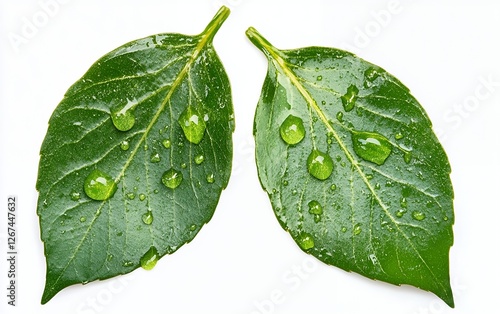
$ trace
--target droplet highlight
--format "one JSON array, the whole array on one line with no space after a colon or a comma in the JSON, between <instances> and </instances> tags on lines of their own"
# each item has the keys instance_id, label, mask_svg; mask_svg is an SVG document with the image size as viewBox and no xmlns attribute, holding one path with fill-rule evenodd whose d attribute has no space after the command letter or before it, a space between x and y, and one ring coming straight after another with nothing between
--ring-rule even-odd
<instances>
[{"instance_id":1,"label":"droplet highlight","mask_svg":"<svg viewBox=\"0 0 500 314\"><path fill-rule=\"evenodd\" d=\"M167 149L171 147L171 141L169 139L165 139L162 141L162 145L166 148L167 148Z\"/></svg>"},{"instance_id":2,"label":"droplet highlight","mask_svg":"<svg viewBox=\"0 0 500 314\"><path fill-rule=\"evenodd\" d=\"M353 131L352 137L353 147L356 154L363 159L367 161L372 162L378 165L384 164L386 160L392 152L392 146L388 139L382 135L378 133L371 132Z\"/></svg>"},{"instance_id":3,"label":"droplet highlight","mask_svg":"<svg viewBox=\"0 0 500 314\"><path fill-rule=\"evenodd\" d=\"M159 153L153 153L151 156L150 161L153 163L159 163L161 161L161 157Z\"/></svg>"},{"instance_id":4,"label":"droplet highlight","mask_svg":"<svg viewBox=\"0 0 500 314\"><path fill-rule=\"evenodd\" d=\"M150 270L154 268L156 264L159 259L159 255L157 250L155 246L151 246L149 250L141 257L140 262L142 268L146 270Z\"/></svg>"},{"instance_id":5,"label":"droplet highlight","mask_svg":"<svg viewBox=\"0 0 500 314\"><path fill-rule=\"evenodd\" d=\"M302 119L293 115L289 115L283 122L280 127L280 133L281 137L287 144L292 145L297 144L302 141L305 136L305 130Z\"/></svg>"},{"instance_id":6,"label":"droplet highlight","mask_svg":"<svg viewBox=\"0 0 500 314\"><path fill-rule=\"evenodd\" d=\"M309 173L314 177L320 180L326 180L330 176L333 171L333 161L329 155L320 151L316 149L311 152L308 158L307 163L307 168Z\"/></svg>"},{"instance_id":7,"label":"droplet highlight","mask_svg":"<svg viewBox=\"0 0 500 314\"><path fill-rule=\"evenodd\" d=\"M107 174L97 169L95 169L88 175L84 183L84 190L87 196L92 199L101 201L106 200L113 196L117 189L117 186L113 179Z\"/></svg>"},{"instance_id":8,"label":"droplet highlight","mask_svg":"<svg viewBox=\"0 0 500 314\"><path fill-rule=\"evenodd\" d=\"M170 168L169 170L165 171L163 175L162 176L162 183L167 187L171 189L174 189L178 187L181 183L183 179L183 176L181 172L174 169L175 168Z\"/></svg>"},{"instance_id":9,"label":"droplet highlight","mask_svg":"<svg viewBox=\"0 0 500 314\"><path fill-rule=\"evenodd\" d=\"M186 138L192 143L196 144L200 143L203 138L206 128L206 124L202 116L195 107L189 105L181 114L178 121L183 131Z\"/></svg>"},{"instance_id":10,"label":"droplet highlight","mask_svg":"<svg viewBox=\"0 0 500 314\"><path fill-rule=\"evenodd\" d=\"M122 107L111 111L111 117L113 124L116 128L117 129L121 131L128 131L132 129L135 124L136 119L135 118L132 107L130 101L129 103Z\"/></svg>"},{"instance_id":11,"label":"droplet highlight","mask_svg":"<svg viewBox=\"0 0 500 314\"><path fill-rule=\"evenodd\" d=\"M347 93L340 97L345 111L348 112L352 110L354 108L356 100L357 100L357 96L359 92L358 88L354 85L350 85L347 89Z\"/></svg>"},{"instance_id":12,"label":"droplet highlight","mask_svg":"<svg viewBox=\"0 0 500 314\"><path fill-rule=\"evenodd\" d=\"M204 159L205 159L203 155L199 155L195 156L194 160L197 165L201 165L199 164L203 163Z\"/></svg>"}]
</instances>

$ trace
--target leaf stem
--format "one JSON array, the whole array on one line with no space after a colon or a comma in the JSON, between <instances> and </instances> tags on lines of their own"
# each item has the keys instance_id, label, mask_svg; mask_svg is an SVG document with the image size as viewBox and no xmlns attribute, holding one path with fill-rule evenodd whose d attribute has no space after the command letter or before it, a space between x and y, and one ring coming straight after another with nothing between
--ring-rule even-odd
<instances>
[{"instance_id":1,"label":"leaf stem","mask_svg":"<svg viewBox=\"0 0 500 314\"><path fill-rule=\"evenodd\" d=\"M211 43L215 35L225 21L228 17L230 13L230 9L226 6L222 6L201 34L201 36L205 36L205 42L209 42Z\"/></svg>"},{"instance_id":2,"label":"leaf stem","mask_svg":"<svg viewBox=\"0 0 500 314\"><path fill-rule=\"evenodd\" d=\"M269 58L275 59L277 55L278 56L281 55L280 51L276 48L266 39L253 27L249 27L246 32L246 34L250 41Z\"/></svg>"}]
</instances>

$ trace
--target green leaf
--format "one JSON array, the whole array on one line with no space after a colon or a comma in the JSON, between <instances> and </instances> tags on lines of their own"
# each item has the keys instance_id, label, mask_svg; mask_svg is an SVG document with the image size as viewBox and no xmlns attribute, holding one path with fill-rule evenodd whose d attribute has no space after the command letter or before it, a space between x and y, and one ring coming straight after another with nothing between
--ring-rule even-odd
<instances>
[{"instance_id":1,"label":"green leaf","mask_svg":"<svg viewBox=\"0 0 500 314\"><path fill-rule=\"evenodd\" d=\"M42 145L37 186L39 192L38 211L47 262L46 284L41 303L47 303L54 295L67 286L128 273L140 266L150 270L162 256L173 253L186 243L190 242L212 216L222 191L227 185L230 176L232 155L233 110L229 80L212 44L214 36L229 14L229 9L223 6L201 35L160 34L130 42L103 56L70 88L50 119L48 131Z\"/></svg>"},{"instance_id":2,"label":"green leaf","mask_svg":"<svg viewBox=\"0 0 500 314\"><path fill-rule=\"evenodd\" d=\"M293 238L301 249L328 264L375 279L395 284L409 284L434 293L452 307L454 303L449 280L449 250L453 241L453 191L449 176L450 168L446 155L432 130L428 116L406 87L383 69L342 50L318 47L289 50L277 50L254 29L250 28L246 35L267 57L269 66L255 116L254 127L258 173L263 187L268 194L276 216L282 226Z\"/></svg>"}]
</instances>

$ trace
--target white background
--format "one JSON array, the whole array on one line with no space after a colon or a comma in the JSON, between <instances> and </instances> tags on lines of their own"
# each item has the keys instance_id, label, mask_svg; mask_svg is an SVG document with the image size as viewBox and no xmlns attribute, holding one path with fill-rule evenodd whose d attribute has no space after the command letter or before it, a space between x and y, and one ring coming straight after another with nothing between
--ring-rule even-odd
<instances>
[{"instance_id":1,"label":"white background","mask_svg":"<svg viewBox=\"0 0 500 314\"><path fill-rule=\"evenodd\" d=\"M500 154L499 118L500 82L500 5L495 1L437 1L369 0L346 1L192 0L188 1L160 0L127 1L121 0L70 0L12 1L0 0L0 22L0 313L136 313L148 311L175 313L324 313L337 314L372 313L498 313L499 251L498 243ZM36 212L36 181L39 149L47 128L47 121L67 89L101 56L126 42L157 33L168 32L195 34L201 32L222 4L231 8L232 13L215 38L214 43L231 80L237 127L234 136L234 172L212 220L193 241L171 256L165 256L150 273L140 269L119 278L66 288L45 305L39 305L45 278L45 263ZM428 113L450 159L455 193L455 243L451 250L450 267L457 309L452 310L432 294L409 286L399 287L367 279L321 263L303 253L280 227L257 178L253 152L252 121L267 65L263 55L245 38L244 31L253 25L278 48L294 48L316 45L345 48L386 69L409 87ZM6 213L8 195L18 196L18 298L16 307L7 306ZM56 3L48 13L41 3ZM28 29L34 19L37 26Z\"/></svg>"}]
</instances>

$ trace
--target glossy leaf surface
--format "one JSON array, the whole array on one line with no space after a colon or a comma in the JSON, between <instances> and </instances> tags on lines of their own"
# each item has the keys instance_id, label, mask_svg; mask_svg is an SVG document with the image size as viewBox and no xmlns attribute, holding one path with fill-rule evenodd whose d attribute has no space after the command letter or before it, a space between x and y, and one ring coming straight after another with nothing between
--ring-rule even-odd
<instances>
[{"instance_id":1,"label":"glossy leaf surface","mask_svg":"<svg viewBox=\"0 0 500 314\"><path fill-rule=\"evenodd\" d=\"M39 192L38 211L47 262L46 286L41 303L46 303L64 287L128 273L140 266L150 270L162 256L172 253L193 239L203 225L211 219L222 190L226 187L230 176L232 155L233 110L229 80L212 44L213 37L229 14L229 9L223 7L200 35L160 34L130 42L103 56L68 91L53 113L41 150L37 188Z\"/></svg>"},{"instance_id":2,"label":"glossy leaf surface","mask_svg":"<svg viewBox=\"0 0 500 314\"><path fill-rule=\"evenodd\" d=\"M450 166L444 151L432 130L431 123L424 110L401 82L381 68L342 50L318 47L279 51L251 27L246 35L266 56L269 63L254 122L257 167L262 186L268 194L277 218L282 226L293 238L301 249L328 264L372 278L395 284L408 284L433 292L453 307L454 303L449 280L449 250L453 242L453 193L450 177Z\"/></svg>"}]
</instances>

